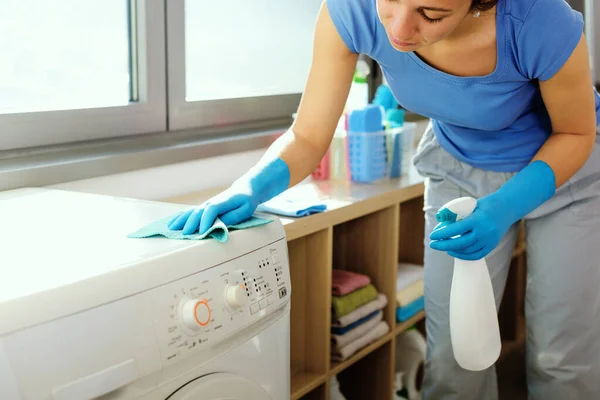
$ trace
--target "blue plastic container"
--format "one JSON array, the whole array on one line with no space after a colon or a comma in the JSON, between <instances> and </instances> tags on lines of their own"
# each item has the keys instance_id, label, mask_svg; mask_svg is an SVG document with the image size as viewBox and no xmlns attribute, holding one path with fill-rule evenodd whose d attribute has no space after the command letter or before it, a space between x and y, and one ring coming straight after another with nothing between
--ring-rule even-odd
<instances>
[{"instance_id":1,"label":"blue plastic container","mask_svg":"<svg viewBox=\"0 0 600 400\"><path fill-rule=\"evenodd\" d=\"M398 178L409 173L412 160L414 132L416 128L416 124L411 122L405 123L402 126L390 129L386 132L387 136L386 142L388 147L388 165L390 178Z\"/></svg>"},{"instance_id":2,"label":"blue plastic container","mask_svg":"<svg viewBox=\"0 0 600 400\"><path fill-rule=\"evenodd\" d=\"M386 134L383 125L383 115L381 107L376 105L370 105L362 109L352 111L349 116L348 133L347 137L348 143L348 156L350 171L350 176L352 181L362 183L370 183L387 177L387 159Z\"/></svg>"}]
</instances>

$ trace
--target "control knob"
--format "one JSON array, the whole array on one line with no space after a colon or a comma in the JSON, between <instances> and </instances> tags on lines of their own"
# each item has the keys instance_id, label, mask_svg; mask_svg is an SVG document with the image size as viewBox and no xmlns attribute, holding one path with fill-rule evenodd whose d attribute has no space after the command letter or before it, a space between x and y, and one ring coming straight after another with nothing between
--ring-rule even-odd
<instances>
[{"instance_id":1,"label":"control knob","mask_svg":"<svg viewBox=\"0 0 600 400\"><path fill-rule=\"evenodd\" d=\"M229 285L225 290L225 296L228 306L234 309L242 307L246 304L246 298L245 287L242 283L241 285Z\"/></svg>"},{"instance_id":2,"label":"control knob","mask_svg":"<svg viewBox=\"0 0 600 400\"><path fill-rule=\"evenodd\" d=\"M198 330L210 323L211 317L211 312L207 299L192 299L185 302L182 309L182 316L181 320L186 327L194 330Z\"/></svg>"}]
</instances>

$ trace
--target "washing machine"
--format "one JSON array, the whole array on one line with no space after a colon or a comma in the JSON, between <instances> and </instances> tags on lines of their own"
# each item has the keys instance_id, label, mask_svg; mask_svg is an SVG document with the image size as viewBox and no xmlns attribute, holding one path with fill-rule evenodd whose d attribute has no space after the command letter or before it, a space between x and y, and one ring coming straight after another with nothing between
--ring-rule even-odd
<instances>
[{"instance_id":1,"label":"washing machine","mask_svg":"<svg viewBox=\"0 0 600 400\"><path fill-rule=\"evenodd\" d=\"M29 188L0 193L0 372L0 400L84 400L89 399L186 400L281 400L290 398L290 279L285 232L280 220L253 228L229 232L229 239L223 243L214 239L196 240L175 240L162 237L131 239L126 235L151 222L163 219L189 206L46 189Z\"/></svg>"}]
</instances>

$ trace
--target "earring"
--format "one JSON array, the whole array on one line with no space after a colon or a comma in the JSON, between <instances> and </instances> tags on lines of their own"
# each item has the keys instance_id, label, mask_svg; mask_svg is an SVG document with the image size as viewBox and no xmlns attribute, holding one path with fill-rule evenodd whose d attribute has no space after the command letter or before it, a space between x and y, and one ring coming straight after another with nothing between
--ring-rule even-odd
<instances>
[{"instance_id":1,"label":"earring","mask_svg":"<svg viewBox=\"0 0 600 400\"><path fill-rule=\"evenodd\" d=\"M473 17L475 18L479 18L481 14L482 13L478 10L477 10L473 12Z\"/></svg>"}]
</instances>

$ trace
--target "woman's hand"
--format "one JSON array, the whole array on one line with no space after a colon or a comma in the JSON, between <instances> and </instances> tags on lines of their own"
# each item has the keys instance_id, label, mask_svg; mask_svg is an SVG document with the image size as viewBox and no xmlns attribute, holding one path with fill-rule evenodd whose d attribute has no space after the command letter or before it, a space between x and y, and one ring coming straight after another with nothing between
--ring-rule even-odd
<instances>
[{"instance_id":1,"label":"woman's hand","mask_svg":"<svg viewBox=\"0 0 600 400\"><path fill-rule=\"evenodd\" d=\"M182 230L182 234L191 234L197 231L201 234L205 233L214 223L217 217L227 226L237 224L250 218L259 204L269 200L286 190L290 183L290 171L288 166L280 157L270 161L264 160L235 182L227 189L201 205L175 215L171 220L168 226L170 230Z\"/></svg>"},{"instance_id":2,"label":"woman's hand","mask_svg":"<svg viewBox=\"0 0 600 400\"><path fill-rule=\"evenodd\" d=\"M192 234L198 231L201 234L207 231L214 223L217 217L227 226L234 225L244 221L250 218L259 204L257 196L250 187L244 188L232 185L231 187L198 206L177 214L170 221L168 227L172 230L182 230L182 234Z\"/></svg>"},{"instance_id":3,"label":"woman's hand","mask_svg":"<svg viewBox=\"0 0 600 400\"><path fill-rule=\"evenodd\" d=\"M447 252L450 256L465 260L476 260L486 257L500 242L514 221L514 216L512 212L506 210L506 206L500 202L497 195L492 194L478 200L476 208L471 215L466 218L450 224L440 223L433 231L430 236L431 242L430 247L436 250Z\"/></svg>"},{"instance_id":4,"label":"woman's hand","mask_svg":"<svg viewBox=\"0 0 600 400\"><path fill-rule=\"evenodd\" d=\"M462 220L448 224L439 225L430 235L431 242L430 247L437 250L446 251L453 257L468 260L477 260L485 257L497 246L512 224L517 222L552 197L556 190L556 180L554 172L544 161L536 160L524 168L495 192L478 200L475 208L472 214Z\"/></svg>"}]
</instances>

